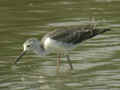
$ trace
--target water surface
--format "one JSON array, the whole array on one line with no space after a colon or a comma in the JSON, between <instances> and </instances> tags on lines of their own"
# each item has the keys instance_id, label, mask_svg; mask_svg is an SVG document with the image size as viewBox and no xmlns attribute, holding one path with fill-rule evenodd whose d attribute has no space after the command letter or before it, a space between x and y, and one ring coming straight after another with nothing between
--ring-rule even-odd
<instances>
[{"instance_id":1,"label":"water surface","mask_svg":"<svg viewBox=\"0 0 120 90\"><path fill-rule=\"evenodd\" d=\"M119 63L120 55L120 14L119 10L120 10L119 0L60 0L14 0L10 1L6 0L1 0L0 3L0 52L1 50L0 57L0 90L119 90L120 88L120 61ZM22 45L25 40L32 37L41 38L45 33L54 30L50 28L56 28L66 26L73 26L88 23L91 17L95 17L98 22L105 23L113 30L103 34L82 43L77 49L73 50L70 55L73 63L74 69L73 71L68 70L69 68L65 58L62 58L62 63L61 68L59 73L56 72L56 55L51 55L44 58L43 57L39 57L31 53L29 53L23 57L19 64L14 65L15 58L19 55L22 50Z\"/></svg>"}]
</instances>

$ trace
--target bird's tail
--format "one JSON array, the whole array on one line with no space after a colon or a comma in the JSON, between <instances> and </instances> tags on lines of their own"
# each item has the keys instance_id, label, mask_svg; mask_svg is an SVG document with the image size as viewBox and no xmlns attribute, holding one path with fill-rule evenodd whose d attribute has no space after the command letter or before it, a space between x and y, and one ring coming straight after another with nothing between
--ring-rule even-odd
<instances>
[{"instance_id":1,"label":"bird's tail","mask_svg":"<svg viewBox=\"0 0 120 90\"><path fill-rule=\"evenodd\" d=\"M92 30L92 33L91 37L92 37L105 32L112 30L108 28L104 29L96 29Z\"/></svg>"}]
</instances>

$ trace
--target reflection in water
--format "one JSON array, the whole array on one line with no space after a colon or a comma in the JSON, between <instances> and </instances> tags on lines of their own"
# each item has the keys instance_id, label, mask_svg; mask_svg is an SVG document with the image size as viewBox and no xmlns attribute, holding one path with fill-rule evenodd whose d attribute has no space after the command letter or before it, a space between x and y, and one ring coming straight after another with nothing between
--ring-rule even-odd
<instances>
[{"instance_id":1,"label":"reflection in water","mask_svg":"<svg viewBox=\"0 0 120 90\"><path fill-rule=\"evenodd\" d=\"M119 0L92 0L67 1L63 0L59 1L54 0L52 1L47 0L43 1L33 0L35 1L25 0L27 1L14 0L10 2L6 0L0 0L0 12L1 10L0 19L0 51L1 49L0 58L0 90L39 90L39 89L46 90L62 90L60 89L69 90L79 89L84 90L110 90L108 89L115 90L119 90L120 86L120 74L119 69L120 71L119 63L120 53L119 49L120 47L119 43L120 33L119 27L120 29L119 21L120 23L119 12ZM41 38L43 35L51 30L50 28L66 26L72 26L81 24L88 23L89 18L93 16L99 21L106 20L111 27L112 31L98 36L83 43L76 49L70 54L75 70L69 71L67 67L67 62L65 58L63 58L61 69L60 73L56 73L56 55L51 55L44 58L42 57L38 57L30 53L24 57L18 65L12 65L17 55L22 51L21 44L28 38L32 37Z\"/></svg>"}]
</instances>

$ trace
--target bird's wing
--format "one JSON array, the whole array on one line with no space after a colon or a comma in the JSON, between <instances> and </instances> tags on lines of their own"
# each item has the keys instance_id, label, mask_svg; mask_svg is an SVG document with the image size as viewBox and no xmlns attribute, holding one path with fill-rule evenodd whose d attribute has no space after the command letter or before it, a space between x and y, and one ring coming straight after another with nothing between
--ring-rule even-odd
<instances>
[{"instance_id":1,"label":"bird's wing","mask_svg":"<svg viewBox=\"0 0 120 90\"><path fill-rule=\"evenodd\" d=\"M100 33L107 31L109 29L99 29L85 28L75 28L77 29L73 28L75 29L65 29L61 30L63 29L60 30L56 30L51 32L47 34L43 37L42 41L45 41L43 40L47 37L50 37L51 39L59 41L65 43L69 43L76 44L88 39L94 36L95 36Z\"/></svg>"},{"instance_id":2,"label":"bird's wing","mask_svg":"<svg viewBox=\"0 0 120 90\"><path fill-rule=\"evenodd\" d=\"M51 37L52 39L64 42L65 43L70 43L74 44L79 43L88 37L89 34L90 36L90 31L86 30L81 30L83 29L77 30L78 29L74 30L61 30L60 34L59 31L55 36Z\"/></svg>"}]
</instances>

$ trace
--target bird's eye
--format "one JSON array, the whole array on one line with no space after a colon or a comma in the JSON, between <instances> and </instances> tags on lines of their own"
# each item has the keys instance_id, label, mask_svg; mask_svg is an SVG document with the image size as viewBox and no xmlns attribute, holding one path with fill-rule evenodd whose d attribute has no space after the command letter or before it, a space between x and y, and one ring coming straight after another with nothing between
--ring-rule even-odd
<instances>
[{"instance_id":1,"label":"bird's eye","mask_svg":"<svg viewBox=\"0 0 120 90\"><path fill-rule=\"evenodd\" d=\"M31 45L27 45L27 47L31 47Z\"/></svg>"}]
</instances>

